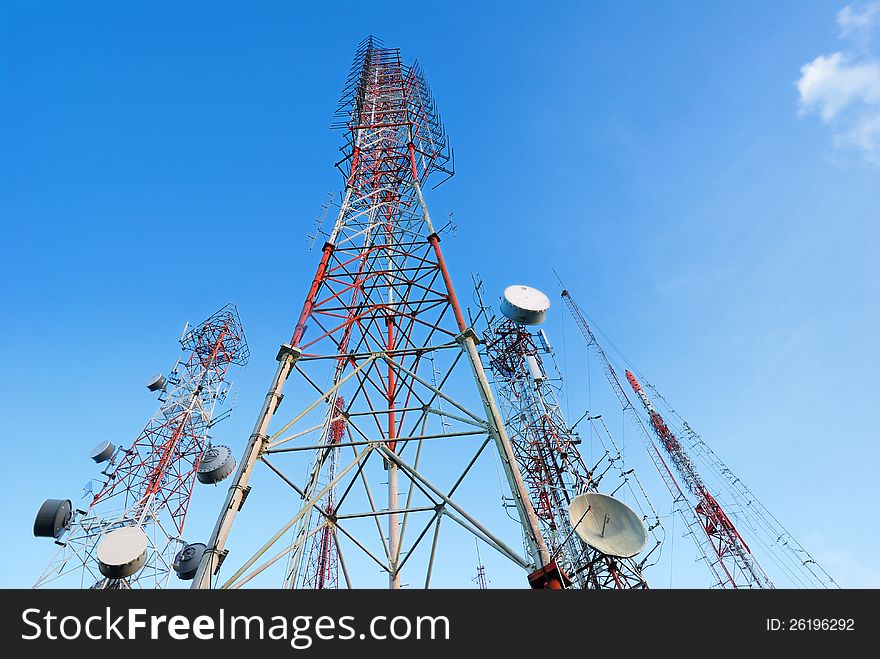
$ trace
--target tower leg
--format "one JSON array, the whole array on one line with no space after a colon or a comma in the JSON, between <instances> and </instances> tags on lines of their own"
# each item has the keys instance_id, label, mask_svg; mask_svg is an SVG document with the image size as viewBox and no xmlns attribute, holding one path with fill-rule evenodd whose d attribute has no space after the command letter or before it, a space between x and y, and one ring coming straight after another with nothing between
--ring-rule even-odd
<instances>
[{"instance_id":1,"label":"tower leg","mask_svg":"<svg viewBox=\"0 0 880 659\"><path fill-rule=\"evenodd\" d=\"M280 349L277 357L279 364L248 443L244 458L239 466L228 492L223 509L217 521L192 583L191 589L206 589L211 587L211 578L219 566L219 562L235 517L242 503L243 497L253 468L262 451L267 436L266 431L276 408L280 402L283 385L300 354L299 350L285 343Z\"/></svg>"},{"instance_id":2,"label":"tower leg","mask_svg":"<svg viewBox=\"0 0 880 659\"><path fill-rule=\"evenodd\" d=\"M495 401L478 353L472 330L467 330L459 337L471 365L487 417L488 430L497 448L525 532L531 556L536 567L544 567L552 561L540 528L538 519L530 500L504 426L500 412Z\"/></svg>"},{"instance_id":3,"label":"tower leg","mask_svg":"<svg viewBox=\"0 0 880 659\"><path fill-rule=\"evenodd\" d=\"M401 587L400 575L398 571L399 557L400 535L398 505L399 492L398 485L398 466L394 463L388 463L388 505L390 513L388 517L389 541L389 589L397 589Z\"/></svg>"},{"instance_id":4,"label":"tower leg","mask_svg":"<svg viewBox=\"0 0 880 659\"><path fill-rule=\"evenodd\" d=\"M497 448L510 487L514 497L519 516L527 537L530 553L536 567L542 567L550 563L550 555L518 466L508 437L505 430L503 420L493 395L476 347L475 334L465 323L439 244L439 236L433 232L428 238L428 242L433 248L457 323L461 332L458 339L471 365L487 417L489 433ZM421 198L421 190L416 182L416 188Z\"/></svg>"}]
</instances>

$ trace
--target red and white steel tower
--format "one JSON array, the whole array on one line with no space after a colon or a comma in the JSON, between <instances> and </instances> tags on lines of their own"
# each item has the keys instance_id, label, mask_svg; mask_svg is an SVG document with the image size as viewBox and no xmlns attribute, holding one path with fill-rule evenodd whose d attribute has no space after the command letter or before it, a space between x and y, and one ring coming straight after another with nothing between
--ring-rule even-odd
<instances>
[{"instance_id":1,"label":"red and white steel tower","mask_svg":"<svg viewBox=\"0 0 880 659\"><path fill-rule=\"evenodd\" d=\"M625 375L631 387L640 399L648 415L656 437L695 501L694 512L717 558L717 572L724 578L723 587L749 587L772 588L773 584L760 566L746 543L724 510L703 481L687 453L648 398L631 371L627 370Z\"/></svg>"},{"instance_id":2,"label":"red and white steel tower","mask_svg":"<svg viewBox=\"0 0 880 659\"><path fill-rule=\"evenodd\" d=\"M316 533L310 534L306 545L308 549L303 553L308 557L304 571L298 573L293 570L296 566L295 560L291 566L287 581L289 587L297 584L291 581L292 577L299 576L301 587L316 589L338 589L338 554L335 535L332 526L315 521L321 527ZM346 437L346 423L344 415L345 406L344 399L338 395L334 403L334 416L330 423L328 441L327 462L326 477L329 482L335 478L340 450L337 445ZM330 518L335 515L336 486L332 486L325 495L324 500L319 504L322 509L321 519Z\"/></svg>"},{"instance_id":3,"label":"red and white steel tower","mask_svg":"<svg viewBox=\"0 0 880 659\"><path fill-rule=\"evenodd\" d=\"M627 370L627 378L642 400L658 436L671 446L684 450L691 464L699 463L701 474L714 478L712 485L715 498L722 503L725 517L748 534L752 547L759 550L762 561L772 569L773 580L776 585L786 584L790 587L809 588L840 588L835 580L792 535L738 476L668 403L651 384L643 380L644 386ZM651 397L662 404L667 411L664 417L656 410Z\"/></svg>"},{"instance_id":4,"label":"red and white steel tower","mask_svg":"<svg viewBox=\"0 0 880 659\"><path fill-rule=\"evenodd\" d=\"M174 569L175 556L187 545L183 538L184 524L195 481L215 483L233 471L234 460L226 447L210 445L210 429L220 418L214 412L226 400L230 385L226 377L230 365L245 366L249 353L237 310L231 303L180 337L185 357L179 360L168 376L157 376L148 386L159 393L160 408L131 446L122 449L105 440L96 447L91 456L97 463L107 463L100 473L101 486L86 509L71 510L70 501L48 500L42 507L35 523L35 535L54 537L59 549L34 586L105 588L165 587ZM124 553L134 546L135 552L125 566L101 555L103 542ZM136 545L143 542L143 551Z\"/></svg>"},{"instance_id":5,"label":"red and white steel tower","mask_svg":"<svg viewBox=\"0 0 880 659\"><path fill-rule=\"evenodd\" d=\"M370 37L359 45L336 117L345 137L339 166L345 181L338 212L289 341L280 347L277 368L192 586L238 588L259 577L258 583L312 586L332 583L331 561L337 560L346 586L376 585L370 574L383 574L389 588L400 588L405 569L412 585L429 587L434 566L443 551L440 533L443 519L470 532L529 573L534 587L563 585L548 551L478 353L476 334L464 319L440 245L440 230L433 225L422 191L429 178L451 176L451 152L434 100L419 66L405 64L399 52ZM498 452L518 516L515 546L524 540L524 555L466 508L458 493L480 456L489 445ZM246 496L255 517L226 547ZM448 552L444 558L466 581L467 569ZM222 562L226 577L216 577Z\"/></svg>"}]
</instances>

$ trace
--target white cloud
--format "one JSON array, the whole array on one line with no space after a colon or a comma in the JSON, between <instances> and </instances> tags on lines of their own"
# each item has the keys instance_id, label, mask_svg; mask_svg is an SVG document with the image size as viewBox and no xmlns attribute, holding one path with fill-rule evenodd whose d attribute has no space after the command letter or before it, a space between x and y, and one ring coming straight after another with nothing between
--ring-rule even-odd
<instances>
[{"instance_id":1,"label":"white cloud","mask_svg":"<svg viewBox=\"0 0 880 659\"><path fill-rule=\"evenodd\" d=\"M849 147L861 151L867 159L873 162L880 162L880 111L875 114L866 114L856 121L847 129L840 131L834 138L838 147Z\"/></svg>"},{"instance_id":2,"label":"white cloud","mask_svg":"<svg viewBox=\"0 0 880 659\"><path fill-rule=\"evenodd\" d=\"M843 111L858 105L880 105L880 63L872 61L851 64L843 53L838 52L828 56L820 56L801 68L802 77L797 81L802 111L807 112L817 108L825 122L831 121Z\"/></svg>"},{"instance_id":3,"label":"white cloud","mask_svg":"<svg viewBox=\"0 0 880 659\"><path fill-rule=\"evenodd\" d=\"M842 37L850 38L857 46L848 51L822 55L801 67L801 76L796 84L799 94L800 112L802 116L816 112L831 129L835 147L859 151L867 160L880 162L880 59L871 54L869 46L872 31L880 25L880 0L858 5L849 5L836 14Z\"/></svg>"},{"instance_id":4,"label":"white cloud","mask_svg":"<svg viewBox=\"0 0 880 659\"><path fill-rule=\"evenodd\" d=\"M845 38L868 39L872 30L880 24L880 0L858 5L848 5L838 12L837 19L841 36Z\"/></svg>"}]
</instances>

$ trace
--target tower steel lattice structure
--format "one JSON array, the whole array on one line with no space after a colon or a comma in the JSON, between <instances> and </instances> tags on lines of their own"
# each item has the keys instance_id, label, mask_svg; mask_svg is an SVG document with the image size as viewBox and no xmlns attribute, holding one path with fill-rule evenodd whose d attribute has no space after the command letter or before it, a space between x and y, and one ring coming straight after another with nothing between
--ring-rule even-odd
<instances>
[{"instance_id":1,"label":"tower steel lattice structure","mask_svg":"<svg viewBox=\"0 0 880 659\"><path fill-rule=\"evenodd\" d=\"M578 447L581 441L566 421L558 401L556 388L561 379L552 360L552 351L544 333L496 316L481 303L487 319L485 350L511 443L550 551L575 586L588 589L617 589L648 588L648 583L641 572L660 545L658 534L659 517L643 495L639 506L643 511L643 521L655 542L641 559L610 557L591 547L572 531L568 510L573 498L585 492L597 492L599 483L609 471L611 463L605 453L595 466L586 465Z\"/></svg>"},{"instance_id":2,"label":"tower steel lattice structure","mask_svg":"<svg viewBox=\"0 0 880 659\"><path fill-rule=\"evenodd\" d=\"M344 138L339 164L345 182L337 215L289 341L280 347L277 368L192 586L238 588L259 577L258 583L305 585L324 569L314 565L308 541L331 544L346 586L375 585L368 574L385 574L389 588L401 588L404 569L413 576L410 585L429 587L435 562L442 553L441 524L445 519L470 532L532 575L532 586L561 586L527 493L477 350L477 335L464 319L423 194L428 179L451 176L453 155L421 67L404 63L399 51L370 36L359 45L335 118ZM518 515L515 544L503 540L501 531L479 521L458 495L480 456L490 444L498 452ZM245 497L259 516L259 540L253 526L230 547L226 544ZM345 437L337 442L332 428L344 419ZM288 397L281 408L282 389L287 385ZM524 541L525 552L510 547ZM328 511L328 494L335 491Z\"/></svg>"},{"instance_id":3,"label":"tower steel lattice structure","mask_svg":"<svg viewBox=\"0 0 880 659\"><path fill-rule=\"evenodd\" d=\"M747 586L751 587L772 588L773 584L760 566L746 543L720 504L707 487L684 448L648 398L633 374L627 369L625 375L631 387L644 406L655 434L690 493L696 500L694 511L719 561L719 565L728 584L735 587Z\"/></svg>"},{"instance_id":4,"label":"tower steel lattice structure","mask_svg":"<svg viewBox=\"0 0 880 659\"><path fill-rule=\"evenodd\" d=\"M186 543L183 538L184 524L199 466L210 446L210 428L228 413L217 416L215 412L226 400L230 387L227 376L230 365L245 366L249 353L237 309L230 303L184 334L180 340L184 354L171 371L160 392L160 408L129 448L118 448L100 473L100 488L86 508L75 510L67 530L56 542L58 550L34 587L129 588L164 587L168 584L175 555ZM125 527L139 527L148 538L146 563L136 574L125 578L107 578L100 571L96 551L97 544L110 532Z\"/></svg>"},{"instance_id":5,"label":"tower steel lattice structure","mask_svg":"<svg viewBox=\"0 0 880 659\"><path fill-rule=\"evenodd\" d=\"M338 552L333 527L316 519L315 524L320 526L319 530L309 535L305 552L308 557L304 571L299 575L301 587L316 589L338 589ZM330 422L328 437L329 452L326 476L328 482L333 481L336 474L340 450L337 446L346 436L345 405L344 400L341 396L337 396L334 403L333 417ZM331 519L335 514L336 486L331 486L320 504L322 510L321 519ZM292 564L287 583L293 585L289 578L294 576Z\"/></svg>"},{"instance_id":6,"label":"tower steel lattice structure","mask_svg":"<svg viewBox=\"0 0 880 659\"><path fill-rule=\"evenodd\" d=\"M714 475L716 482L727 486L716 491L717 499L721 502L725 516L747 533L753 546L760 550L762 559L774 568L774 583L779 584L778 579L785 578L792 587L836 589L840 587L834 579L792 535L751 490L721 459L715 452L666 401L656 388L645 380L639 381L631 371L626 371L626 377L643 402L658 436L667 437L664 441L674 451L677 444L684 452L692 466L697 461L705 474ZM662 417L651 398L665 405L667 413Z\"/></svg>"},{"instance_id":7,"label":"tower steel lattice structure","mask_svg":"<svg viewBox=\"0 0 880 659\"><path fill-rule=\"evenodd\" d=\"M678 442L670 449L667 435L657 435L664 452L670 457L672 468L655 445L641 418L630 401L610 361L589 326L583 314L567 290L562 290L562 300L589 346L598 358L607 380L625 412L633 422L646 449L672 496L676 512L682 517L704 561L712 572L715 586L723 588L774 588L772 583L716 500L704 485ZM686 482L684 488L680 485L676 474ZM652 417L652 427L657 434L657 428Z\"/></svg>"}]
</instances>

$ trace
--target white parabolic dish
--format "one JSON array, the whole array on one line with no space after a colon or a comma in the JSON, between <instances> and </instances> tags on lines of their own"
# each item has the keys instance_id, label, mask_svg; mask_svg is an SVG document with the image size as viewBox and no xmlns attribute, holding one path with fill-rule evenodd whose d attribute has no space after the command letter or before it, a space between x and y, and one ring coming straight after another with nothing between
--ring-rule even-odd
<instances>
[{"instance_id":1,"label":"white parabolic dish","mask_svg":"<svg viewBox=\"0 0 880 659\"><path fill-rule=\"evenodd\" d=\"M581 539L595 549L608 556L626 558L634 556L643 550L647 542L647 531L642 521L634 511L622 502L610 496L594 492L588 492L575 497L569 506L569 514L570 522Z\"/></svg>"},{"instance_id":2,"label":"white parabolic dish","mask_svg":"<svg viewBox=\"0 0 880 659\"><path fill-rule=\"evenodd\" d=\"M526 325L536 325L541 323L545 320L547 312L551 304L549 298L542 292L534 288L522 285L508 286L504 291L500 310L506 317L515 322Z\"/></svg>"},{"instance_id":3,"label":"white parabolic dish","mask_svg":"<svg viewBox=\"0 0 880 659\"><path fill-rule=\"evenodd\" d=\"M124 527L109 532L98 544L96 550L100 571L104 576L114 578L123 578L131 575L138 571L145 564L148 539L146 535L139 527Z\"/></svg>"}]
</instances>

